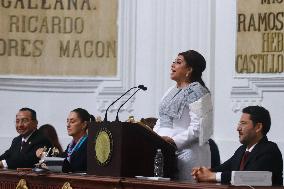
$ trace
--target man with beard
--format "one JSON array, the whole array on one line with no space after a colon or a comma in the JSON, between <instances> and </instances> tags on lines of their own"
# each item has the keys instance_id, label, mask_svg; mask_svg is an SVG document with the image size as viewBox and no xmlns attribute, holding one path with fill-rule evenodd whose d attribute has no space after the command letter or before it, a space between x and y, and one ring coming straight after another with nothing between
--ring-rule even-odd
<instances>
[{"instance_id":1,"label":"man with beard","mask_svg":"<svg viewBox=\"0 0 284 189\"><path fill-rule=\"evenodd\" d=\"M211 169L204 167L197 167L192 170L192 175L197 181L202 182L202 181L209 182L220 182L228 185L231 179L231 175L232 171L268 171L272 172L272 185L283 185L283 164L282 155L278 147L274 142L268 141L266 134L267 134L270 128L271 122L270 114L265 108L258 106L249 106L244 108L237 129L239 133L239 140L243 145L239 147L231 158L219 166Z\"/></svg>"}]
</instances>

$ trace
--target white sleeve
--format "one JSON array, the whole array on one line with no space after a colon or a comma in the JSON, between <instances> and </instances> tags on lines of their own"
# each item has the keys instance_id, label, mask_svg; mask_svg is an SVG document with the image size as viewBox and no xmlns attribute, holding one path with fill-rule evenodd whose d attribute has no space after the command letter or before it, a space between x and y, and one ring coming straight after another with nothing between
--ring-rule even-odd
<instances>
[{"instance_id":1,"label":"white sleeve","mask_svg":"<svg viewBox=\"0 0 284 189\"><path fill-rule=\"evenodd\" d=\"M215 174L216 178L216 182L221 182L221 172L216 172Z\"/></svg>"},{"instance_id":2,"label":"white sleeve","mask_svg":"<svg viewBox=\"0 0 284 189\"><path fill-rule=\"evenodd\" d=\"M188 115L183 115L181 118L182 119L179 124L186 124L185 127L186 129L183 131L174 136L173 138L179 150L185 146L189 145L192 141L197 140L198 140L200 146L207 142L212 135L213 133L213 124L212 126L213 118L213 111L210 94L208 93L202 97L198 100L190 104L189 105L189 112ZM183 118L183 116L187 116L189 115L190 119L188 124L187 119Z\"/></svg>"},{"instance_id":3,"label":"white sleeve","mask_svg":"<svg viewBox=\"0 0 284 189\"><path fill-rule=\"evenodd\" d=\"M200 121L198 115L193 112L189 110L190 123L182 123L187 125L185 130L176 134L176 135L172 137L178 149L182 149L185 146L189 145L192 141L197 140L198 140L200 127Z\"/></svg>"},{"instance_id":4,"label":"white sleeve","mask_svg":"<svg viewBox=\"0 0 284 189\"><path fill-rule=\"evenodd\" d=\"M190 111L194 112L197 116L199 121L200 134L199 135L199 145L202 145L208 141L213 134L213 108L211 100L211 96L209 93L205 95L198 100L194 102L189 105Z\"/></svg>"},{"instance_id":5,"label":"white sleeve","mask_svg":"<svg viewBox=\"0 0 284 189\"><path fill-rule=\"evenodd\" d=\"M160 120L158 119L155 126L154 125L153 131L157 133L157 134L161 136L165 136L172 137L174 132L173 133L173 128L171 127L161 127L160 122Z\"/></svg>"},{"instance_id":6,"label":"white sleeve","mask_svg":"<svg viewBox=\"0 0 284 189\"><path fill-rule=\"evenodd\" d=\"M8 164L7 164L6 160L1 160L3 165L3 168L8 168Z\"/></svg>"},{"instance_id":7,"label":"white sleeve","mask_svg":"<svg viewBox=\"0 0 284 189\"><path fill-rule=\"evenodd\" d=\"M153 131L157 133L158 133L158 131L160 128L160 121L158 118L154 127L153 126Z\"/></svg>"}]
</instances>

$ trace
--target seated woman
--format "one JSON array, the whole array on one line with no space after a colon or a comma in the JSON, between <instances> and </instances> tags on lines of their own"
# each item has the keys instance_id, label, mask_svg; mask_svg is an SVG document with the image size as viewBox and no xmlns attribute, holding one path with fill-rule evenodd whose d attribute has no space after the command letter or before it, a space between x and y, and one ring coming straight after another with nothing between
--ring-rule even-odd
<instances>
[{"instance_id":1,"label":"seated woman","mask_svg":"<svg viewBox=\"0 0 284 189\"><path fill-rule=\"evenodd\" d=\"M62 171L65 172L86 172L87 168L87 126L88 122L94 120L94 116L90 115L87 110L80 108L78 108L71 111L67 119L67 131L69 136L72 136L72 140L68 145L62 157L66 157L63 163Z\"/></svg>"},{"instance_id":2,"label":"seated woman","mask_svg":"<svg viewBox=\"0 0 284 189\"><path fill-rule=\"evenodd\" d=\"M58 136L56 130L52 125L48 124L43 124L45 125L40 126L38 130L46 137L48 138L52 145L52 147L56 148L58 151L58 155L63 153L63 150L58 138ZM40 151L37 153L42 153L42 151Z\"/></svg>"}]
</instances>

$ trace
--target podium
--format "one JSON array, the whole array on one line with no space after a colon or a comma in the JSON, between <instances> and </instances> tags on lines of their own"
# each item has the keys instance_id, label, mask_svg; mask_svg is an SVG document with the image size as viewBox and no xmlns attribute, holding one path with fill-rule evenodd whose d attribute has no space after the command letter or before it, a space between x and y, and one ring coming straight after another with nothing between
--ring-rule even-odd
<instances>
[{"instance_id":1,"label":"podium","mask_svg":"<svg viewBox=\"0 0 284 189\"><path fill-rule=\"evenodd\" d=\"M164 177L168 177L173 178L176 171L175 147L164 140L149 128L138 123L122 122L90 122L88 129L88 142L87 173L89 174L105 176L129 177L140 176L153 176L154 164L154 159L157 149L161 149L164 156Z\"/></svg>"}]
</instances>

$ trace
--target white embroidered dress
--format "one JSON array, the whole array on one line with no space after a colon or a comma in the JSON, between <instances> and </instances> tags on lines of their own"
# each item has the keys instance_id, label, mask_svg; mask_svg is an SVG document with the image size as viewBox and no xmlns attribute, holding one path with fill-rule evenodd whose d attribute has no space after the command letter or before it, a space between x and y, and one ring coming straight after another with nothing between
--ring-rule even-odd
<instances>
[{"instance_id":1,"label":"white embroidered dress","mask_svg":"<svg viewBox=\"0 0 284 189\"><path fill-rule=\"evenodd\" d=\"M212 106L210 94L206 88L205 88L197 82L194 82L185 88L179 89L174 86L167 91L162 99L159 109L159 118L153 130L161 136L168 136L172 138L177 146L177 165L178 171L176 175L178 180L187 180L192 181L191 172L192 168L198 166L203 166L210 167L211 163L211 155L208 140L213 133L212 120Z\"/></svg>"}]
</instances>

